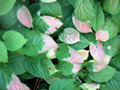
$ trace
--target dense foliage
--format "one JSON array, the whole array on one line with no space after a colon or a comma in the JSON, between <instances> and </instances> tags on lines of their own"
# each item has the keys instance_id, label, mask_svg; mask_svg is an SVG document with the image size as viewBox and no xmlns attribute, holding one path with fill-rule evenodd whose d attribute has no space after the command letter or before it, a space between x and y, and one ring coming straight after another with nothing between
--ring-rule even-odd
<instances>
[{"instance_id":1,"label":"dense foliage","mask_svg":"<svg viewBox=\"0 0 120 90\"><path fill-rule=\"evenodd\" d=\"M120 88L120 35L119 36L120 28L120 0L0 0L0 90L119 90Z\"/></svg>"}]
</instances>

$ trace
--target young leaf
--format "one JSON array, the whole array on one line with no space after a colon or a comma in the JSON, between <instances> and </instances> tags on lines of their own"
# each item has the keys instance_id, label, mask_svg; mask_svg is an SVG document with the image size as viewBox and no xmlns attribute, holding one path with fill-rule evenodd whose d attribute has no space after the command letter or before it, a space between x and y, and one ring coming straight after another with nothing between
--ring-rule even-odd
<instances>
[{"instance_id":1,"label":"young leaf","mask_svg":"<svg viewBox=\"0 0 120 90\"><path fill-rule=\"evenodd\" d=\"M111 12L115 10L119 4L119 0L103 0L103 9L108 12Z\"/></svg>"},{"instance_id":2,"label":"young leaf","mask_svg":"<svg viewBox=\"0 0 120 90\"><path fill-rule=\"evenodd\" d=\"M2 44L4 43L0 41L0 62L4 62L4 63L8 62L8 57L7 50L4 44Z\"/></svg>"},{"instance_id":3,"label":"young leaf","mask_svg":"<svg viewBox=\"0 0 120 90\"><path fill-rule=\"evenodd\" d=\"M28 40L24 38L23 35L22 35L19 33L15 31L14 31L10 30L12 31L7 31L2 35L4 36L2 36L4 41L3 42L5 45L7 49L7 50L14 51L20 49L27 41Z\"/></svg>"},{"instance_id":4,"label":"young leaf","mask_svg":"<svg viewBox=\"0 0 120 90\"><path fill-rule=\"evenodd\" d=\"M0 16L1 16L8 13L12 8L14 5L16 1L17 0L0 0Z\"/></svg>"},{"instance_id":5,"label":"young leaf","mask_svg":"<svg viewBox=\"0 0 120 90\"><path fill-rule=\"evenodd\" d=\"M105 20L104 19L104 14L101 6L99 5L95 7L95 15L94 19L90 21L90 26L92 26L95 31L98 31L103 25Z\"/></svg>"},{"instance_id":6,"label":"young leaf","mask_svg":"<svg viewBox=\"0 0 120 90\"><path fill-rule=\"evenodd\" d=\"M12 80L13 71L11 69L7 64L0 63L0 77L1 75L0 80L1 80L0 83L0 90L6 90L7 88L7 86Z\"/></svg>"},{"instance_id":7,"label":"young leaf","mask_svg":"<svg viewBox=\"0 0 120 90\"><path fill-rule=\"evenodd\" d=\"M78 31L72 28L68 27L67 29L66 27L62 33L60 33L59 37L60 41L64 41L62 42L69 44L73 44L80 41L80 38L79 40L80 35Z\"/></svg>"},{"instance_id":8,"label":"young leaf","mask_svg":"<svg viewBox=\"0 0 120 90\"><path fill-rule=\"evenodd\" d=\"M78 50L77 52L82 56L83 60L87 60L87 59L89 55L89 50Z\"/></svg>"},{"instance_id":9,"label":"young leaf","mask_svg":"<svg viewBox=\"0 0 120 90\"><path fill-rule=\"evenodd\" d=\"M51 3L46 3L40 2L40 5L41 9L40 10L43 15L53 16L57 17L61 17L62 13L60 4L56 1Z\"/></svg>"},{"instance_id":10,"label":"young leaf","mask_svg":"<svg viewBox=\"0 0 120 90\"><path fill-rule=\"evenodd\" d=\"M29 73L35 77L45 78L55 73L56 72L57 72L56 68L55 68L50 59L47 58L44 54L40 54L40 55L33 57L26 57L26 59L24 63L25 68Z\"/></svg>"},{"instance_id":11,"label":"young leaf","mask_svg":"<svg viewBox=\"0 0 120 90\"><path fill-rule=\"evenodd\" d=\"M107 67L102 70L98 72L89 73L88 75L90 79L94 80L96 82L106 82L110 80L114 75L116 70L110 66L105 66ZM109 72L108 73L108 71L109 71Z\"/></svg>"},{"instance_id":12,"label":"young leaf","mask_svg":"<svg viewBox=\"0 0 120 90\"><path fill-rule=\"evenodd\" d=\"M17 12L17 17L20 22L24 25L30 28L33 27L32 22L33 22L32 17L28 9L26 8L28 7L23 6L20 8L19 9Z\"/></svg>"},{"instance_id":13,"label":"young leaf","mask_svg":"<svg viewBox=\"0 0 120 90\"><path fill-rule=\"evenodd\" d=\"M51 83L51 86L49 88L49 90L72 90L73 84L73 79L63 79L55 81L52 85Z\"/></svg>"},{"instance_id":14,"label":"young leaf","mask_svg":"<svg viewBox=\"0 0 120 90\"><path fill-rule=\"evenodd\" d=\"M83 22L89 21L93 19L95 15L94 14L94 9L91 3L90 4L90 0L76 0L75 5L75 11L74 11L77 18L78 19Z\"/></svg>"}]
</instances>

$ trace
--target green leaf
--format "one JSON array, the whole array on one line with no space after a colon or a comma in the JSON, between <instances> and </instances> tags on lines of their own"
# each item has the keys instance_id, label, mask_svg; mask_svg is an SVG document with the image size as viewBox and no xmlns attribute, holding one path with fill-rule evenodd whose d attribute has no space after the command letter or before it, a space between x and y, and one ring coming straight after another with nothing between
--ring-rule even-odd
<instances>
[{"instance_id":1,"label":"green leaf","mask_svg":"<svg viewBox=\"0 0 120 90\"><path fill-rule=\"evenodd\" d=\"M4 63L8 62L8 59L7 50L4 44L0 41L0 62L4 62Z\"/></svg>"},{"instance_id":2,"label":"green leaf","mask_svg":"<svg viewBox=\"0 0 120 90\"><path fill-rule=\"evenodd\" d=\"M49 88L49 90L72 90L73 84L73 79L62 79L57 81L56 81L52 84L51 85Z\"/></svg>"},{"instance_id":3,"label":"green leaf","mask_svg":"<svg viewBox=\"0 0 120 90\"><path fill-rule=\"evenodd\" d=\"M65 7L71 4L67 1L69 0L57 0L58 2L59 4L60 2L61 7Z\"/></svg>"},{"instance_id":4,"label":"green leaf","mask_svg":"<svg viewBox=\"0 0 120 90\"><path fill-rule=\"evenodd\" d=\"M29 73L35 77L45 78L55 73L55 69L56 70L50 59L47 58L44 54L40 54L40 55L33 57L26 57L26 59L24 63L25 68Z\"/></svg>"},{"instance_id":5,"label":"green leaf","mask_svg":"<svg viewBox=\"0 0 120 90\"><path fill-rule=\"evenodd\" d=\"M62 14L62 12L60 4L56 1L57 2L47 3L40 2L40 5L41 9L40 10L43 15L53 16L58 17L60 17Z\"/></svg>"},{"instance_id":6,"label":"green leaf","mask_svg":"<svg viewBox=\"0 0 120 90\"><path fill-rule=\"evenodd\" d=\"M16 1L17 0L0 0L0 16L6 14L11 10L14 5Z\"/></svg>"},{"instance_id":7,"label":"green leaf","mask_svg":"<svg viewBox=\"0 0 120 90\"><path fill-rule=\"evenodd\" d=\"M120 68L120 56L119 55L117 56L111 60L114 65L119 68Z\"/></svg>"},{"instance_id":8,"label":"green leaf","mask_svg":"<svg viewBox=\"0 0 120 90\"><path fill-rule=\"evenodd\" d=\"M91 3L90 4L90 0L76 0L75 5L75 11L74 11L77 18L78 19L81 21L85 22L88 21L92 20L95 16L94 11L94 9Z\"/></svg>"},{"instance_id":9,"label":"green leaf","mask_svg":"<svg viewBox=\"0 0 120 90\"><path fill-rule=\"evenodd\" d=\"M105 23L101 29L108 32L109 38L110 39L114 37L118 34L119 30L119 28L113 21L110 17L107 17Z\"/></svg>"},{"instance_id":10,"label":"green leaf","mask_svg":"<svg viewBox=\"0 0 120 90\"><path fill-rule=\"evenodd\" d=\"M118 71L117 70L114 76L111 80L106 83L108 87L112 90L119 90L120 86L120 72Z\"/></svg>"},{"instance_id":11,"label":"green leaf","mask_svg":"<svg viewBox=\"0 0 120 90\"><path fill-rule=\"evenodd\" d=\"M5 30L1 30L0 28L0 40L4 40L2 38L2 36L5 32Z\"/></svg>"},{"instance_id":12,"label":"green leaf","mask_svg":"<svg viewBox=\"0 0 120 90\"><path fill-rule=\"evenodd\" d=\"M3 42L7 48L7 50L14 51L20 49L27 41L28 40L24 38L23 35L22 35L19 33L15 31L10 30L12 31L7 31L2 35L4 36L2 36L4 41Z\"/></svg>"},{"instance_id":13,"label":"green leaf","mask_svg":"<svg viewBox=\"0 0 120 90\"><path fill-rule=\"evenodd\" d=\"M114 75L116 70L113 68L109 66L105 66L107 67L102 70L98 72L89 73L88 75L90 79L94 80L96 82L106 82L110 80ZM109 71L109 72L108 73L108 71Z\"/></svg>"},{"instance_id":14,"label":"green leaf","mask_svg":"<svg viewBox=\"0 0 120 90\"><path fill-rule=\"evenodd\" d=\"M50 27L43 19L38 16L33 19L33 24L34 28L33 31L40 31L41 33L45 33L48 29Z\"/></svg>"},{"instance_id":15,"label":"green leaf","mask_svg":"<svg viewBox=\"0 0 120 90\"><path fill-rule=\"evenodd\" d=\"M7 29L11 27L17 22L17 19L16 10L14 6L8 13L0 17L1 19L1 24L2 28Z\"/></svg>"},{"instance_id":16,"label":"green leaf","mask_svg":"<svg viewBox=\"0 0 120 90\"><path fill-rule=\"evenodd\" d=\"M101 83L100 88L99 90L113 90L111 89L105 84L102 84Z\"/></svg>"},{"instance_id":17,"label":"green leaf","mask_svg":"<svg viewBox=\"0 0 120 90\"><path fill-rule=\"evenodd\" d=\"M119 4L119 0L103 0L103 9L108 12L111 12L115 10Z\"/></svg>"},{"instance_id":18,"label":"green leaf","mask_svg":"<svg viewBox=\"0 0 120 90\"><path fill-rule=\"evenodd\" d=\"M89 46L90 44L90 43L84 36L80 34L80 42L78 42L76 43L69 46L76 50L84 49L85 48Z\"/></svg>"},{"instance_id":19,"label":"green leaf","mask_svg":"<svg viewBox=\"0 0 120 90\"><path fill-rule=\"evenodd\" d=\"M120 13L116 14L118 15L111 15L112 17L112 21L113 19L114 23L120 27Z\"/></svg>"},{"instance_id":20,"label":"green leaf","mask_svg":"<svg viewBox=\"0 0 120 90\"><path fill-rule=\"evenodd\" d=\"M44 42L41 34L40 33L40 32L33 31L29 33L25 36L28 38L28 42L24 45L26 46L21 49L23 49L23 53L26 55L31 56L35 56L39 54L39 51L42 51L43 47L45 43Z\"/></svg>"},{"instance_id":21,"label":"green leaf","mask_svg":"<svg viewBox=\"0 0 120 90\"><path fill-rule=\"evenodd\" d=\"M61 44L60 44L57 51L56 52L56 57L60 60L67 59L65 58L70 58L71 57L71 53L69 52L69 48L67 44L63 43Z\"/></svg>"},{"instance_id":22,"label":"green leaf","mask_svg":"<svg viewBox=\"0 0 120 90\"><path fill-rule=\"evenodd\" d=\"M75 7L75 4L76 0L68 0L69 3L74 7Z\"/></svg>"},{"instance_id":23,"label":"green leaf","mask_svg":"<svg viewBox=\"0 0 120 90\"><path fill-rule=\"evenodd\" d=\"M23 79L31 79L35 77L33 76L28 72L26 72L20 75L19 76Z\"/></svg>"},{"instance_id":24,"label":"green leaf","mask_svg":"<svg viewBox=\"0 0 120 90\"><path fill-rule=\"evenodd\" d=\"M13 53L8 53L8 58L9 56L8 60L9 60L8 66L13 70L16 75L18 75L24 73L26 71L24 67L24 64L25 56Z\"/></svg>"},{"instance_id":25,"label":"green leaf","mask_svg":"<svg viewBox=\"0 0 120 90\"><path fill-rule=\"evenodd\" d=\"M113 14L118 14L120 11L120 3L118 6L114 11L108 13Z\"/></svg>"},{"instance_id":26,"label":"green leaf","mask_svg":"<svg viewBox=\"0 0 120 90\"><path fill-rule=\"evenodd\" d=\"M104 19L104 14L101 6L99 5L95 7L95 15L94 19L90 21L90 27L91 25L96 32L103 26L105 20Z\"/></svg>"},{"instance_id":27,"label":"green leaf","mask_svg":"<svg viewBox=\"0 0 120 90\"><path fill-rule=\"evenodd\" d=\"M39 3L34 3L30 5L29 8L30 11L32 16L34 17L37 16L37 12L40 10L40 6Z\"/></svg>"},{"instance_id":28,"label":"green leaf","mask_svg":"<svg viewBox=\"0 0 120 90\"><path fill-rule=\"evenodd\" d=\"M63 61L59 61L57 67L56 65L57 70L61 70L59 71L63 72L63 75L69 75L73 74L72 70L73 68L73 64Z\"/></svg>"},{"instance_id":29,"label":"green leaf","mask_svg":"<svg viewBox=\"0 0 120 90\"><path fill-rule=\"evenodd\" d=\"M13 71L11 69L7 64L0 63L0 90L6 90L7 89L6 86L9 85L9 84L12 80Z\"/></svg>"}]
</instances>

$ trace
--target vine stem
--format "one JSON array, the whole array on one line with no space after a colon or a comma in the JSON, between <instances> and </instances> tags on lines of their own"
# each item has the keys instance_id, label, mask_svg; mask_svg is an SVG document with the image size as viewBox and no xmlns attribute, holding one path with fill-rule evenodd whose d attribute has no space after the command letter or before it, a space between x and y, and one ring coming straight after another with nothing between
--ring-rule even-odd
<instances>
[{"instance_id":1,"label":"vine stem","mask_svg":"<svg viewBox=\"0 0 120 90\"><path fill-rule=\"evenodd\" d=\"M88 90L83 83L79 78L80 77L78 77L74 74L73 74L77 79L80 83L82 83L85 89Z\"/></svg>"}]
</instances>

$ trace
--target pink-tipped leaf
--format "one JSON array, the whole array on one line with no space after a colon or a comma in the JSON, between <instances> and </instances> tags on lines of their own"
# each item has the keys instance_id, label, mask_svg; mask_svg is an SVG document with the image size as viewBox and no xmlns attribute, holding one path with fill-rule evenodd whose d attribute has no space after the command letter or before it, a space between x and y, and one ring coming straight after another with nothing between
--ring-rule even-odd
<instances>
[{"instance_id":1,"label":"pink-tipped leaf","mask_svg":"<svg viewBox=\"0 0 120 90\"><path fill-rule=\"evenodd\" d=\"M80 65L78 64L74 64L74 66L72 70L73 73L77 73L80 69Z\"/></svg>"},{"instance_id":2,"label":"pink-tipped leaf","mask_svg":"<svg viewBox=\"0 0 120 90\"><path fill-rule=\"evenodd\" d=\"M58 46L56 43L50 36L46 35L43 34L42 36L44 40L45 44L42 51L39 51L39 53L42 53L48 50L53 48L57 48Z\"/></svg>"},{"instance_id":3,"label":"pink-tipped leaf","mask_svg":"<svg viewBox=\"0 0 120 90\"><path fill-rule=\"evenodd\" d=\"M99 42L101 41L97 41L97 46L93 44L91 45L90 46L90 52L93 58L99 62L101 62L105 57L105 53L103 49L103 45Z\"/></svg>"},{"instance_id":4,"label":"pink-tipped leaf","mask_svg":"<svg viewBox=\"0 0 120 90\"><path fill-rule=\"evenodd\" d=\"M109 38L108 32L100 29L100 31L99 29L96 33L96 40L105 41L107 41Z\"/></svg>"},{"instance_id":5,"label":"pink-tipped leaf","mask_svg":"<svg viewBox=\"0 0 120 90\"><path fill-rule=\"evenodd\" d=\"M95 60L93 62L93 71L97 72L103 69L109 64L110 60L110 56L106 55L106 57L102 60L104 61L99 62Z\"/></svg>"},{"instance_id":6,"label":"pink-tipped leaf","mask_svg":"<svg viewBox=\"0 0 120 90\"><path fill-rule=\"evenodd\" d=\"M56 32L58 28L64 24L61 22L59 21L61 20L59 20L54 17L49 16L45 16L43 17L39 17L42 18L49 26L49 27L45 33L47 34L51 34L55 32L55 30Z\"/></svg>"},{"instance_id":7,"label":"pink-tipped leaf","mask_svg":"<svg viewBox=\"0 0 120 90\"><path fill-rule=\"evenodd\" d=\"M12 75L13 79L7 87L8 90L30 90L26 85L22 84L17 76L13 75L13 77Z\"/></svg>"},{"instance_id":8,"label":"pink-tipped leaf","mask_svg":"<svg viewBox=\"0 0 120 90\"><path fill-rule=\"evenodd\" d=\"M76 51L74 49L70 48L71 57L64 60L66 61L74 64L79 63L83 63L84 62L81 55Z\"/></svg>"},{"instance_id":9,"label":"pink-tipped leaf","mask_svg":"<svg viewBox=\"0 0 120 90\"><path fill-rule=\"evenodd\" d=\"M83 60L86 60L88 58L89 54L89 50L78 50L77 52L82 56Z\"/></svg>"},{"instance_id":10,"label":"pink-tipped leaf","mask_svg":"<svg viewBox=\"0 0 120 90\"><path fill-rule=\"evenodd\" d=\"M77 19L75 15L73 18L73 23L78 30L83 33L87 33L92 32L92 30L89 24L87 23L89 22L83 22Z\"/></svg>"},{"instance_id":11,"label":"pink-tipped leaf","mask_svg":"<svg viewBox=\"0 0 120 90\"><path fill-rule=\"evenodd\" d=\"M29 11L26 6L23 5L20 9L19 7L19 10L17 12L17 17L20 22L27 27L31 28L32 27L33 27L32 21L33 23L32 17Z\"/></svg>"},{"instance_id":12,"label":"pink-tipped leaf","mask_svg":"<svg viewBox=\"0 0 120 90\"><path fill-rule=\"evenodd\" d=\"M64 42L68 44L73 44L80 41L80 35L78 31L74 29L69 27L69 28L64 29L64 31L59 35L59 39Z\"/></svg>"}]
</instances>

